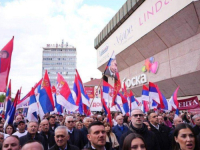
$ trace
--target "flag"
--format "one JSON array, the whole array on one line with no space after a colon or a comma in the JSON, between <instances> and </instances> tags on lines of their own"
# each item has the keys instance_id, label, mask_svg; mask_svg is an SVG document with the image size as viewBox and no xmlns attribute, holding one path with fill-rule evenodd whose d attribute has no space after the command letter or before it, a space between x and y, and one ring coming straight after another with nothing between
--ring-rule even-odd
<instances>
[{"instance_id":1,"label":"flag","mask_svg":"<svg viewBox=\"0 0 200 150\"><path fill-rule=\"evenodd\" d=\"M15 114L17 102L20 98L20 90L18 90L13 103L9 112L7 116L6 120L4 124L4 129L7 125L8 124L13 124Z\"/></svg>"},{"instance_id":2,"label":"flag","mask_svg":"<svg viewBox=\"0 0 200 150\"><path fill-rule=\"evenodd\" d=\"M156 103L160 104L160 100L159 95L157 89L157 87L154 83L150 82L149 83L149 99L150 103L153 103L153 99Z\"/></svg>"},{"instance_id":3,"label":"flag","mask_svg":"<svg viewBox=\"0 0 200 150\"><path fill-rule=\"evenodd\" d=\"M71 92L69 87L67 83L63 77L58 72L57 77L57 84L56 95L55 100L57 103L57 107L55 108L60 109L60 108L59 104L60 105L66 108L66 110L73 111L77 110L78 108L78 106L76 105Z\"/></svg>"},{"instance_id":4,"label":"flag","mask_svg":"<svg viewBox=\"0 0 200 150\"><path fill-rule=\"evenodd\" d=\"M39 94L39 113L41 120L46 113L51 113L49 112L54 111L54 105L53 98L52 94L50 81L48 75L47 71L46 69L43 80L42 81L41 88L39 92L40 96Z\"/></svg>"},{"instance_id":5,"label":"flag","mask_svg":"<svg viewBox=\"0 0 200 150\"><path fill-rule=\"evenodd\" d=\"M163 95L158 87L157 86L157 90L159 95L160 101L160 105L159 103L158 107L164 110L168 110L168 104L167 100L164 95Z\"/></svg>"},{"instance_id":6,"label":"flag","mask_svg":"<svg viewBox=\"0 0 200 150\"><path fill-rule=\"evenodd\" d=\"M129 115L129 108L128 104L127 97L126 97L120 93L119 94L121 98L122 104L122 112L125 116L125 114Z\"/></svg>"},{"instance_id":7,"label":"flag","mask_svg":"<svg viewBox=\"0 0 200 150\"><path fill-rule=\"evenodd\" d=\"M5 118L4 119L6 120L8 113L10 110L12 102L11 101L11 81L10 79L9 85L7 89L6 95L5 108Z\"/></svg>"},{"instance_id":8,"label":"flag","mask_svg":"<svg viewBox=\"0 0 200 150\"><path fill-rule=\"evenodd\" d=\"M31 90L30 97L29 106L27 115L27 119L30 121L36 121L37 123L38 119L38 116L37 118L38 112L38 107L36 99L34 92L34 91L33 87Z\"/></svg>"},{"instance_id":9,"label":"flag","mask_svg":"<svg viewBox=\"0 0 200 150\"><path fill-rule=\"evenodd\" d=\"M149 97L149 90L147 86L143 85L142 94L141 98L142 100L143 105L144 109L143 107L144 113L149 111L149 104L150 106Z\"/></svg>"},{"instance_id":10,"label":"flag","mask_svg":"<svg viewBox=\"0 0 200 150\"><path fill-rule=\"evenodd\" d=\"M101 98L102 106L105 112L105 115L106 113L108 120L107 118L107 122L109 122L111 127L112 127L112 119L111 115L110 108L108 108L104 98L103 95L102 88L100 88L101 92Z\"/></svg>"},{"instance_id":11,"label":"flag","mask_svg":"<svg viewBox=\"0 0 200 150\"><path fill-rule=\"evenodd\" d=\"M52 93L55 106L55 108L53 112L50 113L57 112L58 114L62 114L63 112L63 106L59 104L58 105L57 99L56 90L55 86L52 86Z\"/></svg>"},{"instance_id":12,"label":"flag","mask_svg":"<svg viewBox=\"0 0 200 150\"><path fill-rule=\"evenodd\" d=\"M10 70L11 64L11 59L13 48L13 46L14 36L4 47L0 52L0 86L1 84L0 88L0 92L4 92L6 91L7 81L8 83L8 78Z\"/></svg>"},{"instance_id":13,"label":"flag","mask_svg":"<svg viewBox=\"0 0 200 150\"><path fill-rule=\"evenodd\" d=\"M131 90L130 91L129 97L130 101L130 113L131 115L131 111L134 109L138 108L138 104Z\"/></svg>"},{"instance_id":14,"label":"flag","mask_svg":"<svg viewBox=\"0 0 200 150\"><path fill-rule=\"evenodd\" d=\"M169 98L168 106L168 110L170 111L179 109L178 108L178 104L177 95L179 87L174 91L174 92L170 99Z\"/></svg>"},{"instance_id":15,"label":"flag","mask_svg":"<svg viewBox=\"0 0 200 150\"><path fill-rule=\"evenodd\" d=\"M17 106L16 109L20 108L24 108L24 104L26 106L29 102L31 94L31 91L27 93L26 96L25 96L20 100L17 102ZM39 100L39 92L41 88L42 79L37 83L36 83L34 87L33 87L36 98L37 103Z\"/></svg>"}]
</instances>

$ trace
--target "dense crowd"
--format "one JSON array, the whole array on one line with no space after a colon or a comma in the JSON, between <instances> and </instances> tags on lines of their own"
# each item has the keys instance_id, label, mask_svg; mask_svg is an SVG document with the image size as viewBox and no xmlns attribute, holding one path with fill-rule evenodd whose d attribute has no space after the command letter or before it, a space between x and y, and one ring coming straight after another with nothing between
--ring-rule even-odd
<instances>
[{"instance_id":1,"label":"dense crowd","mask_svg":"<svg viewBox=\"0 0 200 150\"><path fill-rule=\"evenodd\" d=\"M20 114L17 115L13 124L9 124L4 128L5 119L1 118L0 125L0 149L7 150L82 150L90 150L94 149L99 150L199 150L200 136L200 114L195 114L183 112L177 117L174 112L170 112L166 113L161 111L157 112L151 111L145 114L139 109L136 109L132 111L130 116L124 116L120 113L116 112L112 114L112 124L109 123L107 117L100 112L94 112L91 116L87 117L78 113L62 115L56 114L46 114L42 120L38 120L38 122L30 121L29 122Z\"/></svg>"}]
</instances>

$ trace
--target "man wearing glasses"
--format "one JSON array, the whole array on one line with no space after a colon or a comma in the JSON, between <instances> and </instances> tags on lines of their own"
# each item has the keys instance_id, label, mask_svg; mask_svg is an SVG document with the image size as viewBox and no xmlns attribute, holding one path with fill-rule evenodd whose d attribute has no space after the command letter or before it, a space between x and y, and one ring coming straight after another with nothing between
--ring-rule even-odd
<instances>
[{"instance_id":1,"label":"man wearing glasses","mask_svg":"<svg viewBox=\"0 0 200 150\"><path fill-rule=\"evenodd\" d=\"M75 128L74 127L74 120L73 116L67 116L65 120L65 124L68 129L68 133L70 137L69 140L69 144L74 145L78 147L80 148L78 149L82 149L84 145L83 142L83 136L81 131Z\"/></svg>"},{"instance_id":2,"label":"man wearing glasses","mask_svg":"<svg viewBox=\"0 0 200 150\"><path fill-rule=\"evenodd\" d=\"M158 140L156 136L153 132L149 131L147 127L143 122L144 120L144 116L143 112L139 109L134 109L131 113L131 125L130 123L129 131L128 131L122 135L120 142L120 149L122 149L123 144L125 137L131 133L136 133L140 135L144 138L147 149L148 150L161 150L159 146Z\"/></svg>"}]
</instances>

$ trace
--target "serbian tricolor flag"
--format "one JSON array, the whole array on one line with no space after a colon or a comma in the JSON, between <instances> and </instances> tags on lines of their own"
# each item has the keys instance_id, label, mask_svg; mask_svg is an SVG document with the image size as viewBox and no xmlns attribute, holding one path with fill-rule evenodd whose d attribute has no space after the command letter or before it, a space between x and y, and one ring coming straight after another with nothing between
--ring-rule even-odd
<instances>
[{"instance_id":1,"label":"serbian tricolor flag","mask_svg":"<svg viewBox=\"0 0 200 150\"><path fill-rule=\"evenodd\" d=\"M10 110L12 102L11 101L11 81L10 79L9 85L7 89L6 95L5 108L5 118L4 119L6 120L8 113Z\"/></svg>"},{"instance_id":2,"label":"serbian tricolor flag","mask_svg":"<svg viewBox=\"0 0 200 150\"><path fill-rule=\"evenodd\" d=\"M78 109L78 107L75 103L74 99L73 99L71 91L67 83L63 77L58 72L57 77L57 81L56 96L57 103L64 107L65 107L66 110L70 111L74 111Z\"/></svg>"},{"instance_id":3,"label":"serbian tricolor flag","mask_svg":"<svg viewBox=\"0 0 200 150\"><path fill-rule=\"evenodd\" d=\"M52 94L50 81L48 75L47 71L46 69L43 80L42 81L41 88L39 92L40 92L39 99L39 113L41 120L43 117L46 113L51 113L49 112L54 111L54 103Z\"/></svg>"},{"instance_id":4,"label":"serbian tricolor flag","mask_svg":"<svg viewBox=\"0 0 200 150\"><path fill-rule=\"evenodd\" d=\"M154 83L150 82L149 83L149 99L150 103L153 103L153 99L156 103L160 104L160 100L159 95L157 89L157 87Z\"/></svg>"},{"instance_id":5,"label":"serbian tricolor flag","mask_svg":"<svg viewBox=\"0 0 200 150\"><path fill-rule=\"evenodd\" d=\"M157 85L157 90L159 95L160 101L160 105L159 103L158 108L164 110L168 110L168 104L167 100L164 95L163 95Z\"/></svg>"},{"instance_id":6,"label":"serbian tricolor flag","mask_svg":"<svg viewBox=\"0 0 200 150\"><path fill-rule=\"evenodd\" d=\"M56 89L55 86L52 86L52 93L55 106L55 108L53 112L50 113L58 112L56 113L61 114L63 113L63 106L57 103Z\"/></svg>"},{"instance_id":7,"label":"serbian tricolor flag","mask_svg":"<svg viewBox=\"0 0 200 150\"><path fill-rule=\"evenodd\" d=\"M84 89L82 81L79 74L77 70L76 69L75 82L74 80L73 93L74 93L73 96L74 97L76 98L76 104L79 108L78 109L81 114L84 114L88 116L91 114L90 109L89 97L88 96Z\"/></svg>"},{"instance_id":8,"label":"serbian tricolor flag","mask_svg":"<svg viewBox=\"0 0 200 150\"><path fill-rule=\"evenodd\" d=\"M13 46L14 36L0 52L0 92L4 92L6 91L7 81L8 83L8 78L10 70L11 64L11 59L13 48Z\"/></svg>"},{"instance_id":9,"label":"serbian tricolor flag","mask_svg":"<svg viewBox=\"0 0 200 150\"><path fill-rule=\"evenodd\" d=\"M37 118L38 112L38 107L36 99L34 92L34 88L32 88L31 91L30 95L29 106L27 115L27 119L30 121L36 121L37 123L38 119L38 116Z\"/></svg>"},{"instance_id":10,"label":"serbian tricolor flag","mask_svg":"<svg viewBox=\"0 0 200 150\"><path fill-rule=\"evenodd\" d=\"M108 108L107 103L106 103L104 98L103 95L102 88L100 88L101 92L101 96L102 108L104 109L105 113L106 114L108 119L107 118L107 122L109 122L111 127L112 127L112 119L111 115L110 108Z\"/></svg>"},{"instance_id":11,"label":"serbian tricolor flag","mask_svg":"<svg viewBox=\"0 0 200 150\"><path fill-rule=\"evenodd\" d=\"M142 94L142 96L141 97L144 109L144 112L148 112L149 110L149 104L150 106L149 97L149 90L147 86L143 85Z\"/></svg>"},{"instance_id":12,"label":"serbian tricolor flag","mask_svg":"<svg viewBox=\"0 0 200 150\"><path fill-rule=\"evenodd\" d=\"M27 93L22 99L17 102L17 105L16 109L20 108L24 108L22 107L27 104L28 102L29 104L31 93L31 91ZM36 83L34 87L33 87L36 98L37 103L39 100L39 92L41 88L42 79L37 83Z\"/></svg>"},{"instance_id":13,"label":"serbian tricolor flag","mask_svg":"<svg viewBox=\"0 0 200 150\"><path fill-rule=\"evenodd\" d=\"M168 107L169 112L170 111L177 110L178 108L178 104L177 95L179 87L174 91L174 92L170 99L169 98Z\"/></svg>"},{"instance_id":14,"label":"serbian tricolor flag","mask_svg":"<svg viewBox=\"0 0 200 150\"><path fill-rule=\"evenodd\" d=\"M7 116L6 120L4 124L4 128L9 124L13 124L15 114L17 102L20 98L20 90L18 90L12 105L10 110Z\"/></svg>"},{"instance_id":15,"label":"serbian tricolor flag","mask_svg":"<svg viewBox=\"0 0 200 150\"><path fill-rule=\"evenodd\" d=\"M125 114L129 116L129 107L127 97L125 96L120 93L119 94L121 98L122 104L122 109L121 109L123 114L125 115Z\"/></svg>"},{"instance_id":16,"label":"serbian tricolor flag","mask_svg":"<svg viewBox=\"0 0 200 150\"><path fill-rule=\"evenodd\" d=\"M138 104L131 90L130 91L129 97L130 101L130 113L131 115L131 111L138 108Z\"/></svg>"}]
</instances>

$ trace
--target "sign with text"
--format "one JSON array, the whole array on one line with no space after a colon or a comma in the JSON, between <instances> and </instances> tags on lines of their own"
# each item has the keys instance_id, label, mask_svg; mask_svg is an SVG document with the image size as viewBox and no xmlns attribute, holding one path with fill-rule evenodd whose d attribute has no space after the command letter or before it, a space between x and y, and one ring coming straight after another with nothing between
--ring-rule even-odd
<instances>
[{"instance_id":1,"label":"sign with text","mask_svg":"<svg viewBox=\"0 0 200 150\"><path fill-rule=\"evenodd\" d=\"M187 110L191 109L200 108L198 98L196 95L195 97L193 97L186 99L178 100L179 105L178 109L181 110Z\"/></svg>"},{"instance_id":2,"label":"sign with text","mask_svg":"<svg viewBox=\"0 0 200 150\"><path fill-rule=\"evenodd\" d=\"M94 98L94 87L84 87L85 89L85 91L89 97L90 98Z\"/></svg>"}]
</instances>

